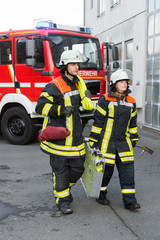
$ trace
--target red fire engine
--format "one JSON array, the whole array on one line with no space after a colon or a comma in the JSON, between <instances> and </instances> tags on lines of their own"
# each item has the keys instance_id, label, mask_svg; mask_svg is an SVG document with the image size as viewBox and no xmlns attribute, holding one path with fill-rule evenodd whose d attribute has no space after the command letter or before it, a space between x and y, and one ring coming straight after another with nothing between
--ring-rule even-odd
<instances>
[{"instance_id":1,"label":"red fire engine","mask_svg":"<svg viewBox=\"0 0 160 240\"><path fill-rule=\"evenodd\" d=\"M60 68L59 63L61 54L64 50L75 49L80 50L88 59L88 63L80 65L79 75L83 78L86 83L87 87L91 92L93 101L95 106L100 95L104 94L106 90L106 86L104 62L104 47L108 51L112 46L105 43L100 47L98 38L91 36L88 28L84 28L68 30L58 28L53 22L42 21L37 23L36 29L28 30L9 31L0 33L0 115L1 131L4 138L13 144L25 144L36 138L39 129L38 127L42 122L42 116L35 113L35 108L36 102L46 84L58 76ZM83 110L81 116L85 119L89 119L94 114L91 112L87 115ZM113 47L113 55L117 55L117 49ZM117 57L113 60L117 60Z\"/></svg>"}]
</instances>

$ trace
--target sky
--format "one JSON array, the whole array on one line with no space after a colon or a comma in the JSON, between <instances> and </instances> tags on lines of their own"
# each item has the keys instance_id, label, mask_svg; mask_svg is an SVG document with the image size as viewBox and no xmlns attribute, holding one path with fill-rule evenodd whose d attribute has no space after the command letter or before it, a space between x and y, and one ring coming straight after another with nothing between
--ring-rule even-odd
<instances>
[{"instance_id":1,"label":"sky","mask_svg":"<svg viewBox=\"0 0 160 240\"><path fill-rule=\"evenodd\" d=\"M39 19L50 20L58 24L76 26L83 26L83 0L26 0L28 1L20 0L0 0L0 7L1 11L0 16L0 32L9 30L30 29L34 27L34 23Z\"/></svg>"}]
</instances>

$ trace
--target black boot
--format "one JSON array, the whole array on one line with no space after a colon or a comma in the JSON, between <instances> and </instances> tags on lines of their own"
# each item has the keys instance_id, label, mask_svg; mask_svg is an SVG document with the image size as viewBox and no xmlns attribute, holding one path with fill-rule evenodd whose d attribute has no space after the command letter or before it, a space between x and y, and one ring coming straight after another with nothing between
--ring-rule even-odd
<instances>
[{"instance_id":1,"label":"black boot","mask_svg":"<svg viewBox=\"0 0 160 240\"><path fill-rule=\"evenodd\" d=\"M70 207L69 201L65 201L63 202L58 205L57 205L59 210L64 214L71 214L73 211Z\"/></svg>"},{"instance_id":2,"label":"black boot","mask_svg":"<svg viewBox=\"0 0 160 240\"><path fill-rule=\"evenodd\" d=\"M105 205L109 205L110 203L110 202L106 197L104 198L99 198L95 200L100 204Z\"/></svg>"},{"instance_id":3,"label":"black boot","mask_svg":"<svg viewBox=\"0 0 160 240\"><path fill-rule=\"evenodd\" d=\"M110 203L110 202L107 198L106 196L107 192L105 191L100 191L99 198L95 200L100 204L105 205L109 205Z\"/></svg>"},{"instance_id":4,"label":"black boot","mask_svg":"<svg viewBox=\"0 0 160 240\"><path fill-rule=\"evenodd\" d=\"M140 208L140 204L135 202L131 202L133 203L125 204L125 207L126 209L135 210Z\"/></svg>"}]
</instances>

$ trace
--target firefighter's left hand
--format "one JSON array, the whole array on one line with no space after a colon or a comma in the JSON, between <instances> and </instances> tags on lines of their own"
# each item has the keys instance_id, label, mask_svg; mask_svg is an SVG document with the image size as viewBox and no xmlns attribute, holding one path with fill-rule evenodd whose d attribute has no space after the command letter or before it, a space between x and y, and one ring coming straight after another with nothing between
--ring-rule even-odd
<instances>
[{"instance_id":1,"label":"firefighter's left hand","mask_svg":"<svg viewBox=\"0 0 160 240\"><path fill-rule=\"evenodd\" d=\"M132 147L134 148L136 146L137 142L136 141L132 141Z\"/></svg>"}]
</instances>

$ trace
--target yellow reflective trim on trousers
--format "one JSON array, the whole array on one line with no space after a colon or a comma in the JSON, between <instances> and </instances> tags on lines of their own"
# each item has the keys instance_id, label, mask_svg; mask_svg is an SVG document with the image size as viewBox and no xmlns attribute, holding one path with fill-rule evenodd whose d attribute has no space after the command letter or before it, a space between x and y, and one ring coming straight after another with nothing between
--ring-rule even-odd
<instances>
[{"instance_id":1,"label":"yellow reflective trim on trousers","mask_svg":"<svg viewBox=\"0 0 160 240\"><path fill-rule=\"evenodd\" d=\"M43 115L47 116L49 111L52 106L52 104L46 103L44 107L43 106L42 115Z\"/></svg>"},{"instance_id":2,"label":"yellow reflective trim on trousers","mask_svg":"<svg viewBox=\"0 0 160 240\"><path fill-rule=\"evenodd\" d=\"M101 114L105 116L106 115L106 111L103 109L98 105L97 106L96 110L101 113Z\"/></svg>"},{"instance_id":3,"label":"yellow reflective trim on trousers","mask_svg":"<svg viewBox=\"0 0 160 240\"><path fill-rule=\"evenodd\" d=\"M134 194L136 192L135 189L123 189L121 190L122 194L129 194L133 193Z\"/></svg>"},{"instance_id":4,"label":"yellow reflective trim on trousers","mask_svg":"<svg viewBox=\"0 0 160 240\"><path fill-rule=\"evenodd\" d=\"M47 93L48 92L42 92L40 96L44 96L46 98L50 101L53 102L54 98Z\"/></svg>"},{"instance_id":5,"label":"yellow reflective trim on trousers","mask_svg":"<svg viewBox=\"0 0 160 240\"><path fill-rule=\"evenodd\" d=\"M133 155L133 152L120 152L122 153L118 153L120 157L131 156Z\"/></svg>"},{"instance_id":6,"label":"yellow reflective trim on trousers","mask_svg":"<svg viewBox=\"0 0 160 240\"><path fill-rule=\"evenodd\" d=\"M56 197L56 203L58 206L59 202L59 197Z\"/></svg>"},{"instance_id":7,"label":"yellow reflective trim on trousers","mask_svg":"<svg viewBox=\"0 0 160 240\"><path fill-rule=\"evenodd\" d=\"M66 127L69 131L70 129L70 134L67 138L66 136L65 145L67 146L71 146L73 141L73 114L72 114L68 117L66 117ZM65 106L72 106L71 102L71 98L69 97L68 97L64 99L64 102Z\"/></svg>"},{"instance_id":8,"label":"yellow reflective trim on trousers","mask_svg":"<svg viewBox=\"0 0 160 240\"><path fill-rule=\"evenodd\" d=\"M123 162L134 161L134 157L124 157L126 158L121 158L122 163Z\"/></svg>"},{"instance_id":9,"label":"yellow reflective trim on trousers","mask_svg":"<svg viewBox=\"0 0 160 240\"><path fill-rule=\"evenodd\" d=\"M53 186L55 190L56 182L56 177L54 171L53 174Z\"/></svg>"},{"instance_id":10,"label":"yellow reflective trim on trousers","mask_svg":"<svg viewBox=\"0 0 160 240\"><path fill-rule=\"evenodd\" d=\"M92 126L91 132L93 132L99 134L101 133L102 128L99 128L95 126Z\"/></svg>"},{"instance_id":11,"label":"yellow reflective trim on trousers","mask_svg":"<svg viewBox=\"0 0 160 240\"><path fill-rule=\"evenodd\" d=\"M110 164L114 165L115 164L115 160L107 159L106 158L104 162Z\"/></svg>"},{"instance_id":12,"label":"yellow reflective trim on trousers","mask_svg":"<svg viewBox=\"0 0 160 240\"><path fill-rule=\"evenodd\" d=\"M101 152L107 152L108 145L112 131L113 125L113 121L115 121L111 118L108 118L107 122L107 126L106 127L105 132L102 143L101 148ZM114 105L110 105L112 106L108 106L109 110L109 115L110 117L114 117Z\"/></svg>"},{"instance_id":13,"label":"yellow reflective trim on trousers","mask_svg":"<svg viewBox=\"0 0 160 240\"><path fill-rule=\"evenodd\" d=\"M106 191L107 187L106 185L105 187L101 187L100 190L101 191Z\"/></svg>"},{"instance_id":14,"label":"yellow reflective trim on trousers","mask_svg":"<svg viewBox=\"0 0 160 240\"><path fill-rule=\"evenodd\" d=\"M107 153L103 153L102 151L103 157L108 158L106 157L113 159L115 159L116 155L117 154Z\"/></svg>"},{"instance_id":15,"label":"yellow reflective trim on trousers","mask_svg":"<svg viewBox=\"0 0 160 240\"><path fill-rule=\"evenodd\" d=\"M53 173L53 189L55 189L56 185L56 177L54 171ZM60 203L59 202L59 197L56 197L56 204Z\"/></svg>"},{"instance_id":16,"label":"yellow reflective trim on trousers","mask_svg":"<svg viewBox=\"0 0 160 240\"><path fill-rule=\"evenodd\" d=\"M53 154L61 156L81 156L85 155L85 149L84 149L80 151L76 151L78 152L74 151L67 152L63 151L58 151L50 148L43 144L43 141L41 144L41 148L47 152Z\"/></svg>"},{"instance_id":17,"label":"yellow reflective trim on trousers","mask_svg":"<svg viewBox=\"0 0 160 240\"><path fill-rule=\"evenodd\" d=\"M64 198L65 198L65 197L70 195L70 191L69 188L63 191L59 192L58 193L55 189L54 191L55 197Z\"/></svg>"}]
</instances>

